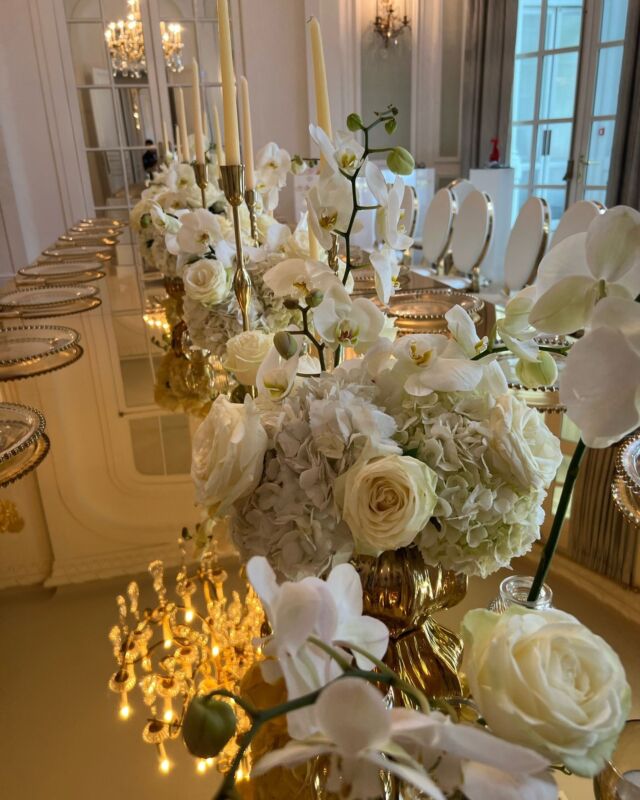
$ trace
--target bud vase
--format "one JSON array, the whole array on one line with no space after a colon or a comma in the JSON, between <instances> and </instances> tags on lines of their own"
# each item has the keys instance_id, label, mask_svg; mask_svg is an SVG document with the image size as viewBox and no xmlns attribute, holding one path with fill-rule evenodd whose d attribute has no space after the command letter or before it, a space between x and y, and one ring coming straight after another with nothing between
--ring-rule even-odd
<instances>
[{"instance_id":1,"label":"bud vase","mask_svg":"<svg viewBox=\"0 0 640 800\"><path fill-rule=\"evenodd\" d=\"M361 578L364 598L364 613L384 621L390 631L390 642L384 662L404 680L423 691L427 697L460 696L463 690L460 668L462 653L462 640L432 617L435 612L455 606L464 599L467 589L467 576L445 570L440 566L427 566L418 547L411 546L382 553L379 557L357 556L353 562ZM410 701L392 690L393 705L408 705Z\"/></svg>"},{"instance_id":2,"label":"bud vase","mask_svg":"<svg viewBox=\"0 0 640 800\"><path fill-rule=\"evenodd\" d=\"M534 610L542 610L552 608L552 590L544 583L537 598L534 602L527 599L533 582L533 577L513 575L506 578L501 582L498 595L489 605L488 609L497 613L504 613L510 606L515 605Z\"/></svg>"}]
</instances>

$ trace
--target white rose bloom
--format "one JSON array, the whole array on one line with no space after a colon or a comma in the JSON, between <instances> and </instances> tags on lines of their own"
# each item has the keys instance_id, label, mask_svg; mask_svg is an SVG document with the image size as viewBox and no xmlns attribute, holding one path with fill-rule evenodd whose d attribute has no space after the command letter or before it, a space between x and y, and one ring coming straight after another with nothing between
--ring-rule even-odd
<instances>
[{"instance_id":1,"label":"white rose bloom","mask_svg":"<svg viewBox=\"0 0 640 800\"><path fill-rule=\"evenodd\" d=\"M354 539L356 551L367 555L378 555L387 550L393 550L410 545L432 516L436 502L436 475L426 464L410 456L392 455L370 458L365 454L345 473L335 481L335 497L343 518L349 526Z\"/></svg>"},{"instance_id":2,"label":"white rose bloom","mask_svg":"<svg viewBox=\"0 0 640 800\"><path fill-rule=\"evenodd\" d=\"M561 762L578 775L592 777L600 771L611 756L630 709L630 689L618 656L604 640L590 631L571 615L555 610L531 611L513 605L503 616L479 609L468 612L462 624L467 662L466 669L473 697L493 733L512 742L532 748L556 763Z\"/></svg>"},{"instance_id":3,"label":"white rose bloom","mask_svg":"<svg viewBox=\"0 0 640 800\"><path fill-rule=\"evenodd\" d=\"M217 304L225 300L230 290L230 277L228 272L220 261L213 259L201 259L188 265L184 270L182 275L186 294L189 298L205 304Z\"/></svg>"},{"instance_id":4,"label":"white rose bloom","mask_svg":"<svg viewBox=\"0 0 640 800\"><path fill-rule=\"evenodd\" d=\"M219 515L229 510L236 501L250 494L258 484L262 473L264 457L267 450L268 438L253 402L248 397L243 405L232 403L221 395L214 402L207 416L195 432L193 443L191 476L195 485L197 502Z\"/></svg>"},{"instance_id":5,"label":"white rose bloom","mask_svg":"<svg viewBox=\"0 0 640 800\"><path fill-rule=\"evenodd\" d=\"M257 330L243 332L231 338L227 343L226 358L224 364L225 368L234 374L239 383L246 386L256 386L258 371L272 345L273 336Z\"/></svg>"},{"instance_id":6,"label":"white rose bloom","mask_svg":"<svg viewBox=\"0 0 640 800\"><path fill-rule=\"evenodd\" d=\"M546 488L552 481L562 461L562 454L559 440L548 428L542 415L512 395L507 394L499 397L490 413L488 423L490 431L490 451L488 455L490 467L503 475L506 480L524 489L537 488Z\"/></svg>"}]
</instances>

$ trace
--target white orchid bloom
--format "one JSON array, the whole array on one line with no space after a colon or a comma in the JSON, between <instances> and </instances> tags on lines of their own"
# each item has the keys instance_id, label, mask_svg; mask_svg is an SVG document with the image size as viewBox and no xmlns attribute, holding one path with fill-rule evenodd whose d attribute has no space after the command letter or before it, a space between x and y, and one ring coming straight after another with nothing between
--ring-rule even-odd
<instances>
[{"instance_id":1,"label":"white orchid bloom","mask_svg":"<svg viewBox=\"0 0 640 800\"><path fill-rule=\"evenodd\" d=\"M329 654L308 642L309 637L315 637L336 649L352 645L362 648L376 658L383 658L388 645L388 630L382 622L362 614L363 608L362 586L355 568L348 563L335 566L325 581L310 576L297 582L285 582L278 585L274 571L264 557L255 556L247 563L247 576L262 603L271 626L272 634L264 645L265 655L277 658L277 664L269 661L265 678L277 678L274 667L280 669L286 683L289 700L323 687L342 674L342 669ZM315 710L311 707L288 715L289 734L295 738L303 738L318 730ZM356 652L354 656L357 665L364 669L372 668L371 661ZM345 659L349 660L350 655L342 650Z\"/></svg>"},{"instance_id":2,"label":"white orchid bloom","mask_svg":"<svg viewBox=\"0 0 640 800\"><path fill-rule=\"evenodd\" d=\"M475 323L470 316L460 305L456 305L445 314L445 318L452 336L455 341L460 347L466 357L471 358L480 354L486 350L488 345L488 339L486 336L482 338L478 337Z\"/></svg>"},{"instance_id":3,"label":"white orchid bloom","mask_svg":"<svg viewBox=\"0 0 640 800\"><path fill-rule=\"evenodd\" d=\"M196 186L195 172L190 164L177 164L173 172L173 176L171 180L171 188L174 188L177 192L189 190Z\"/></svg>"},{"instance_id":4,"label":"white orchid bloom","mask_svg":"<svg viewBox=\"0 0 640 800\"><path fill-rule=\"evenodd\" d=\"M389 376L394 380L399 377L408 393L415 396L425 396L434 391L470 391L477 387L483 376L484 368L480 363L461 358L458 346L444 335L438 334L418 334L404 336L392 345L392 353L396 360Z\"/></svg>"},{"instance_id":5,"label":"white orchid bloom","mask_svg":"<svg viewBox=\"0 0 640 800\"><path fill-rule=\"evenodd\" d=\"M294 258L282 261L272 267L264 273L264 282L276 297L292 297L302 300L314 290L327 291L331 285L340 283L338 276L325 263L308 259Z\"/></svg>"},{"instance_id":6,"label":"white orchid bloom","mask_svg":"<svg viewBox=\"0 0 640 800\"><path fill-rule=\"evenodd\" d=\"M214 214L205 209L200 208L190 212L181 217L182 226L177 234L177 243L182 252L195 255L205 254L210 248L216 249L217 245L231 235L225 219L220 215Z\"/></svg>"},{"instance_id":7,"label":"white orchid bloom","mask_svg":"<svg viewBox=\"0 0 640 800\"><path fill-rule=\"evenodd\" d=\"M287 175L291 170L291 159L289 153L273 142L269 142L257 152L255 160L256 178L256 189L261 196L266 211L272 211L278 206L279 190L286 185Z\"/></svg>"},{"instance_id":8,"label":"white orchid bloom","mask_svg":"<svg viewBox=\"0 0 640 800\"><path fill-rule=\"evenodd\" d=\"M505 346L521 360L533 363L538 360L539 349L533 338L536 332L529 323L529 315L535 303L536 291L535 287L526 287L508 301L506 305L504 318L497 321L496 326L496 332Z\"/></svg>"},{"instance_id":9,"label":"white orchid bloom","mask_svg":"<svg viewBox=\"0 0 640 800\"><path fill-rule=\"evenodd\" d=\"M402 222L402 204L405 187L403 179L397 175L392 187L388 186L380 169L375 163L369 160L365 167L365 177L370 190L374 196L380 207L377 212L378 235L393 249L403 251L409 248L413 243L413 239L404 233L404 226Z\"/></svg>"},{"instance_id":10,"label":"white orchid bloom","mask_svg":"<svg viewBox=\"0 0 640 800\"><path fill-rule=\"evenodd\" d=\"M259 395L275 401L279 401L287 397L293 388L298 370L300 355L300 347L293 357L286 359L279 354L276 348L272 346L257 371L256 384Z\"/></svg>"},{"instance_id":11,"label":"white orchid bloom","mask_svg":"<svg viewBox=\"0 0 640 800\"><path fill-rule=\"evenodd\" d=\"M319 734L300 741L292 741L283 748L267 754L254 766L252 774L258 776L275 767L296 765L321 755L330 755L330 773L326 788L331 792L336 792L340 797L367 800L381 795L380 771L385 770L414 786L435 800L445 800L445 796L424 770L393 740L397 732L392 711L387 707L381 694L370 684L359 679L347 677L336 681L323 690L314 708Z\"/></svg>"},{"instance_id":12,"label":"white orchid bloom","mask_svg":"<svg viewBox=\"0 0 640 800\"><path fill-rule=\"evenodd\" d=\"M384 245L381 249L372 251L369 256L370 263L374 271L376 292L378 297L382 303L387 304L394 292L400 268L398 261L397 252L388 245Z\"/></svg>"},{"instance_id":13,"label":"white orchid bloom","mask_svg":"<svg viewBox=\"0 0 640 800\"><path fill-rule=\"evenodd\" d=\"M321 339L333 350L342 345L353 347L357 353L365 353L377 340L384 326L385 315L367 298L356 298L353 302L345 288L338 282L328 288L320 305L314 309L313 324Z\"/></svg>"},{"instance_id":14,"label":"white orchid bloom","mask_svg":"<svg viewBox=\"0 0 640 800\"><path fill-rule=\"evenodd\" d=\"M569 353L560 380L560 400L567 408L567 415L580 429L583 440L589 447L600 448L609 446L640 426L640 304L629 299L610 297L600 301L594 310L585 336L574 344Z\"/></svg>"},{"instance_id":15,"label":"white orchid bloom","mask_svg":"<svg viewBox=\"0 0 640 800\"><path fill-rule=\"evenodd\" d=\"M323 129L319 126L309 125L309 133L318 146L325 161L333 172L341 172L351 175L359 168L364 152L364 148L353 134L348 132L337 132L334 144Z\"/></svg>"},{"instance_id":16,"label":"white orchid bloom","mask_svg":"<svg viewBox=\"0 0 640 800\"><path fill-rule=\"evenodd\" d=\"M617 206L598 216L591 222L586 234L577 234L566 239L548 253L540 264L536 284L538 299L530 314L529 320L538 330L549 333L567 334L584 328L597 302L606 296L635 297L640 289L640 212L625 206Z\"/></svg>"},{"instance_id":17,"label":"white orchid bloom","mask_svg":"<svg viewBox=\"0 0 640 800\"><path fill-rule=\"evenodd\" d=\"M179 218L176 214L166 213L164 209L157 203L152 203L149 211L152 223L156 231L162 234L176 235L181 226Z\"/></svg>"},{"instance_id":18,"label":"white orchid bloom","mask_svg":"<svg viewBox=\"0 0 640 800\"><path fill-rule=\"evenodd\" d=\"M348 227L353 211L353 198L351 181L338 172L320 175L319 182L307 193L307 202L309 214L309 223L313 232L321 245L326 251L332 247L332 232L345 233ZM351 232L356 233L362 228L357 216Z\"/></svg>"}]
</instances>

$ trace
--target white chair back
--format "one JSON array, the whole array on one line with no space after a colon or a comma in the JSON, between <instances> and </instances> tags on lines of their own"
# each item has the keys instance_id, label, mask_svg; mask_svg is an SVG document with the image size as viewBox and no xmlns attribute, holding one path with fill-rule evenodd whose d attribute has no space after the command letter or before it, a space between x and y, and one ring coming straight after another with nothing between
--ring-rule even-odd
<instances>
[{"instance_id":1,"label":"white chair back","mask_svg":"<svg viewBox=\"0 0 640 800\"><path fill-rule=\"evenodd\" d=\"M547 202L541 198L531 196L521 209L509 237L505 257L504 271L506 292L521 289L532 280L546 250L550 225L550 214Z\"/></svg>"},{"instance_id":2,"label":"white chair back","mask_svg":"<svg viewBox=\"0 0 640 800\"><path fill-rule=\"evenodd\" d=\"M551 242L550 249L551 249L568 237L575 234L585 232L593 219L606 210L602 204L595 201L584 200L576 202L565 211L560 220Z\"/></svg>"},{"instance_id":3,"label":"white chair back","mask_svg":"<svg viewBox=\"0 0 640 800\"><path fill-rule=\"evenodd\" d=\"M405 185L404 193L401 205L402 217L402 222L406 234L413 238L415 234L416 225L418 216L418 199L416 191L414 187L410 185Z\"/></svg>"},{"instance_id":4,"label":"white chair back","mask_svg":"<svg viewBox=\"0 0 640 800\"><path fill-rule=\"evenodd\" d=\"M493 233L493 208L489 195L474 189L465 199L455 218L451 243L451 253L454 266L461 272L478 277L481 263L488 251Z\"/></svg>"},{"instance_id":5,"label":"white chair back","mask_svg":"<svg viewBox=\"0 0 640 800\"><path fill-rule=\"evenodd\" d=\"M424 257L428 263L435 265L445 256L450 244L456 207L452 192L447 188L442 188L435 195L427 210L425 218L422 236L422 245Z\"/></svg>"},{"instance_id":6,"label":"white chair back","mask_svg":"<svg viewBox=\"0 0 640 800\"><path fill-rule=\"evenodd\" d=\"M468 179L458 178L451 182L447 187L452 193L456 202L458 211L466 199L473 191L477 191L476 187Z\"/></svg>"}]
</instances>

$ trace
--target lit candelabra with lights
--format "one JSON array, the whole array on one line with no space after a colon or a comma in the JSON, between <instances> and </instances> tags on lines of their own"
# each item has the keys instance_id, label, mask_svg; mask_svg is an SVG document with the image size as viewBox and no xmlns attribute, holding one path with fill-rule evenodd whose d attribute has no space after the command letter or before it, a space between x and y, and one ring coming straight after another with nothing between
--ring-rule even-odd
<instances>
[{"instance_id":1,"label":"lit candelabra with lights","mask_svg":"<svg viewBox=\"0 0 640 800\"><path fill-rule=\"evenodd\" d=\"M224 586L229 575L218 565L214 552L205 551L191 572L186 564L184 539L180 541L184 561L175 579L175 600L169 597L162 561L154 561L149 566L156 602L153 608L140 608L140 590L136 581L128 584L126 596L117 596L119 622L108 633L118 667L109 680L109 687L119 698L118 715L124 721L136 715L132 698L140 694L144 711L143 741L155 747L159 770L166 775L173 765L166 746L179 737L186 711L193 697L222 688L237 694L243 677L261 655L253 643L260 635L264 614L258 599L249 585L244 599L234 590L228 598ZM221 773L227 770L237 750L235 739L214 759L197 759L196 769L201 775L214 765ZM238 721L237 736L249 728L249 723L242 710L234 705ZM249 756L241 772L247 777L250 770Z\"/></svg>"}]
</instances>

